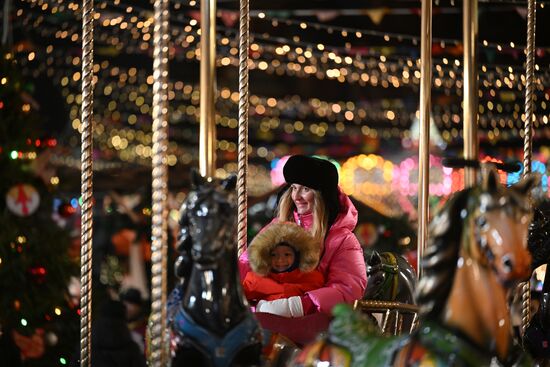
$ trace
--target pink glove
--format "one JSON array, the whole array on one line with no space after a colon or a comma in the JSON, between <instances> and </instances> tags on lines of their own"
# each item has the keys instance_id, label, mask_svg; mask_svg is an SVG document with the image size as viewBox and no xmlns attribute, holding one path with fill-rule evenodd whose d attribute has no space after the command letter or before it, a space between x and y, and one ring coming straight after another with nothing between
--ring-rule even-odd
<instances>
[{"instance_id":1,"label":"pink glove","mask_svg":"<svg viewBox=\"0 0 550 367\"><path fill-rule=\"evenodd\" d=\"M261 312L274 314L285 317L293 318L300 317L304 316L303 308L302 306L301 297L297 296L286 298L270 301L266 301L260 300L256 306L256 312Z\"/></svg>"}]
</instances>

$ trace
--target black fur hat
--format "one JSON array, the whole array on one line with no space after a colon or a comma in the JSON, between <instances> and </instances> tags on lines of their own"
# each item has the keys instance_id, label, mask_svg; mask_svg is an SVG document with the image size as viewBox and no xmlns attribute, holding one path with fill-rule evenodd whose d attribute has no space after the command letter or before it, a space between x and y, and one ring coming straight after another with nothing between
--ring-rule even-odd
<instances>
[{"instance_id":1,"label":"black fur hat","mask_svg":"<svg viewBox=\"0 0 550 367\"><path fill-rule=\"evenodd\" d=\"M329 214L329 228L334 221L339 211L338 188L338 172L334 164L327 160L318 158L301 155L294 155L289 158L283 168L283 173L285 180L288 184L294 183L306 186L310 188L321 192L323 198Z\"/></svg>"}]
</instances>

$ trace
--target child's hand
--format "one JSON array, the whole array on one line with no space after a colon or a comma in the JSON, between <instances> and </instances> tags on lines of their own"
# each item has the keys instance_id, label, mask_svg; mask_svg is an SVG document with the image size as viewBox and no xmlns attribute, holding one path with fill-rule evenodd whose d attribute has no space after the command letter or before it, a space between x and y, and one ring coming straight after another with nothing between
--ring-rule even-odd
<instances>
[{"instance_id":1,"label":"child's hand","mask_svg":"<svg viewBox=\"0 0 550 367\"><path fill-rule=\"evenodd\" d=\"M274 314L285 317L302 317L304 314L301 299L299 296L292 296L294 297L280 299L271 301L260 300L256 307L256 312L261 312Z\"/></svg>"}]
</instances>

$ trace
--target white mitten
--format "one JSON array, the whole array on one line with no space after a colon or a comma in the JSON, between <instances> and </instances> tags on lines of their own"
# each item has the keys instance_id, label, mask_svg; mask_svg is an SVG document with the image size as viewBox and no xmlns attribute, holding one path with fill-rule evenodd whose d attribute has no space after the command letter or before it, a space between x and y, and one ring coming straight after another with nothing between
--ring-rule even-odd
<instances>
[{"instance_id":1,"label":"white mitten","mask_svg":"<svg viewBox=\"0 0 550 367\"><path fill-rule=\"evenodd\" d=\"M278 315L285 317L303 317L303 309L301 299L299 296L292 296L294 297L280 299L271 301L261 301L257 304L256 308L256 312L272 313Z\"/></svg>"},{"instance_id":2,"label":"white mitten","mask_svg":"<svg viewBox=\"0 0 550 367\"><path fill-rule=\"evenodd\" d=\"M293 297L288 298L289 305L291 316L292 317L296 318L297 317L303 317L304 313L302 304L301 297L297 296L293 296Z\"/></svg>"},{"instance_id":3,"label":"white mitten","mask_svg":"<svg viewBox=\"0 0 550 367\"><path fill-rule=\"evenodd\" d=\"M260 300L260 302L259 300L255 307L255 311L257 312L261 312L260 310L262 306L266 303L268 302L264 300Z\"/></svg>"}]
</instances>

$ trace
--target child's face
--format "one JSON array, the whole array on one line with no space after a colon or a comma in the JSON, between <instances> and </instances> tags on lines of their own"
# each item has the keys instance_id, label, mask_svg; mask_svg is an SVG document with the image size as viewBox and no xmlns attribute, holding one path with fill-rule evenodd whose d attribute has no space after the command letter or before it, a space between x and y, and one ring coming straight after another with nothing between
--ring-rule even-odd
<instances>
[{"instance_id":1,"label":"child's face","mask_svg":"<svg viewBox=\"0 0 550 367\"><path fill-rule=\"evenodd\" d=\"M270 254L271 258L271 265L272 269L278 272L282 272L286 270L293 265L295 258L294 250L290 247L285 245L281 245L276 247L272 250Z\"/></svg>"}]
</instances>

